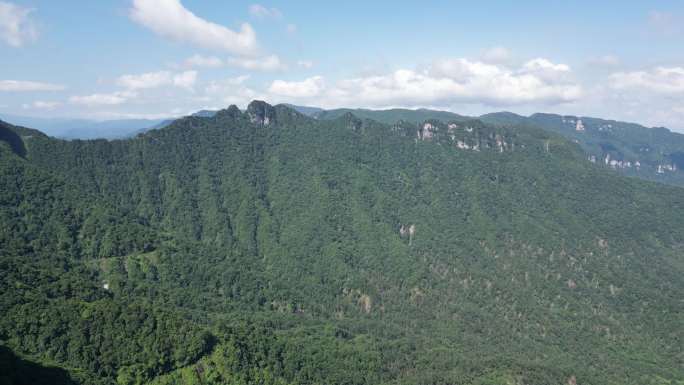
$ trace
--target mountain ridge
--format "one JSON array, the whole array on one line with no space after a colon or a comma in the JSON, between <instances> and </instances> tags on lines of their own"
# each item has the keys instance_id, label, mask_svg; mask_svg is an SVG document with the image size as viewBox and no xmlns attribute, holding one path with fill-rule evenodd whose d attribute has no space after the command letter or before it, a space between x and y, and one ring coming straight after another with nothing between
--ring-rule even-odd
<instances>
[{"instance_id":1,"label":"mountain ridge","mask_svg":"<svg viewBox=\"0 0 684 385\"><path fill-rule=\"evenodd\" d=\"M468 117L445 111L425 109L394 109L384 110L352 109L346 108L326 110L320 108L284 104L285 106L317 119L334 119L349 112L361 118L373 119L388 124L393 124L401 120L417 124L433 119L446 122L451 121L463 122L474 119L482 120L489 124L506 126L527 125L534 125L559 134L579 144L584 150L589 161L602 163L607 167L625 175L684 187L684 135L674 132L662 127L649 128L638 124L604 119L545 113L536 113L526 116L504 111L485 114L478 117ZM172 123L175 119L167 119L141 129L133 130L127 134L114 136L102 135L109 139L131 137L150 130L162 128ZM211 110L201 110L189 116L211 117L217 111ZM581 131L577 126L578 121L583 123ZM87 134L93 138L99 136Z\"/></svg>"}]
</instances>

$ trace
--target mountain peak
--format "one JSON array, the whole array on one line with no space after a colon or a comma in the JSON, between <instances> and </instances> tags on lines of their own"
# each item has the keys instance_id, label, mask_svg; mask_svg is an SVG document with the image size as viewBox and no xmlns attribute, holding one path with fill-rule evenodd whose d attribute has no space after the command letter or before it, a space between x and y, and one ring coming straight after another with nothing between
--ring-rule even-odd
<instances>
[{"instance_id":1,"label":"mountain peak","mask_svg":"<svg viewBox=\"0 0 684 385\"><path fill-rule=\"evenodd\" d=\"M276 112L275 108L271 105L264 101L259 100L255 100L250 102L247 108L247 114L250 116L250 122L264 125L268 125L274 122L276 116Z\"/></svg>"},{"instance_id":2,"label":"mountain peak","mask_svg":"<svg viewBox=\"0 0 684 385\"><path fill-rule=\"evenodd\" d=\"M346 122L347 128L354 130L358 130L362 127L363 123L362 119L361 119L351 112L349 110L339 117L339 119Z\"/></svg>"},{"instance_id":3,"label":"mountain peak","mask_svg":"<svg viewBox=\"0 0 684 385\"><path fill-rule=\"evenodd\" d=\"M228 108L217 111L214 116L227 116L234 119L235 118L239 117L241 113L240 109L235 105L230 105Z\"/></svg>"}]
</instances>

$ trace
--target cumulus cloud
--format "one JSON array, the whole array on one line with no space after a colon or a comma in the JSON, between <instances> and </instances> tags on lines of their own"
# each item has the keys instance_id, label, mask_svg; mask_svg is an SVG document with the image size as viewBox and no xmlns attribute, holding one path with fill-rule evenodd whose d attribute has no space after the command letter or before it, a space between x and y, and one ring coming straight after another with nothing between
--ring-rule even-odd
<instances>
[{"instance_id":1,"label":"cumulus cloud","mask_svg":"<svg viewBox=\"0 0 684 385\"><path fill-rule=\"evenodd\" d=\"M550 84L553 83L561 83L564 78L566 80L571 71L570 67L565 64L556 64L544 58L536 58L525 63L519 73L520 74L529 74Z\"/></svg>"},{"instance_id":2,"label":"cumulus cloud","mask_svg":"<svg viewBox=\"0 0 684 385\"><path fill-rule=\"evenodd\" d=\"M42 91L57 91L64 90L66 87L62 85L48 83L29 81L5 80L0 80L0 91L11 92L19 92Z\"/></svg>"},{"instance_id":3,"label":"cumulus cloud","mask_svg":"<svg viewBox=\"0 0 684 385\"><path fill-rule=\"evenodd\" d=\"M33 9L22 7L8 2L0 1L0 39L10 46L16 47L20 47L26 43L33 41L37 38L38 34L34 24L30 19L29 16Z\"/></svg>"},{"instance_id":4,"label":"cumulus cloud","mask_svg":"<svg viewBox=\"0 0 684 385\"><path fill-rule=\"evenodd\" d=\"M153 72L134 75L123 75L118 78L117 83L120 86L130 89L143 89L156 88L170 83L172 75L169 71L159 71L157 72Z\"/></svg>"},{"instance_id":5,"label":"cumulus cloud","mask_svg":"<svg viewBox=\"0 0 684 385\"><path fill-rule=\"evenodd\" d=\"M117 80L117 84L122 87L126 88L130 90L149 89L165 86L173 86L185 88L192 88L196 82L197 72L193 70L176 73L175 74L169 71L161 71L132 75L122 75Z\"/></svg>"},{"instance_id":6,"label":"cumulus cloud","mask_svg":"<svg viewBox=\"0 0 684 385\"><path fill-rule=\"evenodd\" d=\"M502 69L498 66L461 58L455 59L447 59L437 60L424 72L428 75L435 78L446 78L457 81L466 81L475 77L495 76L501 73Z\"/></svg>"},{"instance_id":7,"label":"cumulus cloud","mask_svg":"<svg viewBox=\"0 0 684 385\"><path fill-rule=\"evenodd\" d=\"M582 87L572 80L570 67L564 64L554 63L546 59L540 58L529 61L519 68L515 69L462 58L438 60L425 68L417 70L401 69L390 72L345 79L330 83L320 76L311 77L300 81L274 80L267 91L276 99L284 97L317 103L326 107L355 106L380 108L391 107L450 107L456 104L476 104L490 106L510 106L527 104L542 105L550 105L575 102L583 95Z\"/></svg>"},{"instance_id":8,"label":"cumulus cloud","mask_svg":"<svg viewBox=\"0 0 684 385\"><path fill-rule=\"evenodd\" d=\"M187 58L184 62L184 66L190 68L202 67L207 68L218 68L224 66L223 60L217 57L211 56L205 56L197 54Z\"/></svg>"},{"instance_id":9,"label":"cumulus cloud","mask_svg":"<svg viewBox=\"0 0 684 385\"><path fill-rule=\"evenodd\" d=\"M614 89L623 90L629 89L668 94L679 93L684 93L684 67L658 67L651 69L642 71L624 72L619 72L612 74L609 78L610 84Z\"/></svg>"},{"instance_id":10,"label":"cumulus cloud","mask_svg":"<svg viewBox=\"0 0 684 385\"><path fill-rule=\"evenodd\" d=\"M324 88L324 79L320 76L314 76L301 81L292 81L276 80L272 82L268 90L271 93L276 95L297 98L308 98L320 95Z\"/></svg>"},{"instance_id":11,"label":"cumulus cloud","mask_svg":"<svg viewBox=\"0 0 684 385\"><path fill-rule=\"evenodd\" d=\"M592 115L626 121L633 121L650 126L663 126L680 131L684 130L684 102L684 68L675 66L664 67L660 66L630 71L616 71L592 85L581 100L568 107L573 110L568 113L575 114Z\"/></svg>"},{"instance_id":12,"label":"cumulus cloud","mask_svg":"<svg viewBox=\"0 0 684 385\"><path fill-rule=\"evenodd\" d=\"M271 55L266 57L258 58L229 58L226 64L236 67L249 70L268 71L274 71L283 70L287 67L281 62L280 58L276 55Z\"/></svg>"},{"instance_id":13,"label":"cumulus cloud","mask_svg":"<svg viewBox=\"0 0 684 385\"><path fill-rule=\"evenodd\" d=\"M218 81L212 81L205 89L205 93L208 97L208 101L214 101L219 100L223 106L232 104L241 105L245 105L255 99L267 99L267 96L256 91L245 84L250 77L248 74L235 77L229 78Z\"/></svg>"},{"instance_id":14,"label":"cumulus cloud","mask_svg":"<svg viewBox=\"0 0 684 385\"><path fill-rule=\"evenodd\" d=\"M97 93L86 95L76 95L69 98L70 103L89 107L121 105L130 101L142 99L146 96L150 96L146 91L164 87L172 87L181 88L189 91L194 92L194 87L197 81L197 71L191 70L180 72L161 71L138 74L129 74L120 76L115 83L124 90L108 93Z\"/></svg>"},{"instance_id":15,"label":"cumulus cloud","mask_svg":"<svg viewBox=\"0 0 684 385\"><path fill-rule=\"evenodd\" d=\"M186 71L181 73L180 73L173 76L173 86L189 89L193 87L196 81L197 77L197 71Z\"/></svg>"},{"instance_id":16,"label":"cumulus cloud","mask_svg":"<svg viewBox=\"0 0 684 385\"><path fill-rule=\"evenodd\" d=\"M210 22L197 16L183 6L179 0L133 0L133 5L130 11L130 18L137 23L151 30L160 36L181 42L197 45L205 48L229 52L242 55L251 55L257 51L257 42L256 35L252 27L247 23L242 24L239 31L234 31L224 26Z\"/></svg>"},{"instance_id":17,"label":"cumulus cloud","mask_svg":"<svg viewBox=\"0 0 684 385\"><path fill-rule=\"evenodd\" d=\"M565 64L556 64L544 58L536 58L525 63L522 67L520 71L518 71L518 75L528 74L543 80L548 83L559 83L563 79L567 78L571 71L570 67Z\"/></svg>"},{"instance_id":18,"label":"cumulus cloud","mask_svg":"<svg viewBox=\"0 0 684 385\"><path fill-rule=\"evenodd\" d=\"M545 59L537 59L527 62L522 68L515 70L505 67L459 58L434 61L432 65L422 71L402 69L386 74L349 79L338 82L329 93L331 97L343 98L348 103L363 103L373 107L394 106L448 106L455 103L470 103L494 106L516 105L528 103L551 104L571 102L579 98L582 92L581 87L568 79L569 67L563 64L555 64Z\"/></svg>"},{"instance_id":19,"label":"cumulus cloud","mask_svg":"<svg viewBox=\"0 0 684 385\"><path fill-rule=\"evenodd\" d=\"M278 19L282 18L282 13L276 8L268 8L262 5L258 4L252 4L249 8L249 13L254 17L261 19L271 18L272 19Z\"/></svg>"}]
</instances>

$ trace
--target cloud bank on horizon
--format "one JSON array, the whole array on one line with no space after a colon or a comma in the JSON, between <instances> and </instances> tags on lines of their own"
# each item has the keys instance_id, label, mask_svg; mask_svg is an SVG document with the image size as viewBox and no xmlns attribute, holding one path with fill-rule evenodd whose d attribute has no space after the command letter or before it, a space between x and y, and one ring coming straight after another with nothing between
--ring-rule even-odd
<instances>
[{"instance_id":1,"label":"cloud bank on horizon","mask_svg":"<svg viewBox=\"0 0 684 385\"><path fill-rule=\"evenodd\" d=\"M507 16L519 10L504 10L494 16L472 4L468 9L407 10L403 18L425 18L412 13L431 13L424 25L415 21L413 32L384 21L373 7L338 9L335 17L325 16L333 11L320 5L277 6L257 3L217 4L175 0L131 0L118 7L101 2L94 6L98 15L110 15L110 19L88 19L84 9L62 9L51 1L0 1L0 43L9 57L0 78L0 112L41 116L45 114L103 118L183 115L203 108L223 108L230 104L245 105L253 99L318 106L324 108L347 107L384 108L438 108L465 114L477 114L505 109L524 114L541 111L614 118L684 130L684 56L675 49L683 40L684 7L665 1L647 4L658 9L627 6L624 16L612 14L612 24L598 18L568 21L570 9L544 8L541 15L565 27L559 30L547 24L531 27L509 22ZM472 14L471 20L446 23L440 17L452 11L455 15ZM64 13L71 12L90 21L76 27ZM42 60L55 64L47 67L35 62ZM527 40L515 39L516 35L534 37ZM480 28L468 29L468 21ZM80 33L92 26L91 34ZM357 16L361 9L368 15Z\"/></svg>"}]
</instances>

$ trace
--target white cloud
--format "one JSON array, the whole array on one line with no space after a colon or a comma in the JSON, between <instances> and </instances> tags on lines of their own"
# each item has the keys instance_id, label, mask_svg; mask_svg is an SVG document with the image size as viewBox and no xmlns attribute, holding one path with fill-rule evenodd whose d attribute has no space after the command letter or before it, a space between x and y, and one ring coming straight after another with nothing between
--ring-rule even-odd
<instances>
[{"instance_id":1,"label":"white cloud","mask_svg":"<svg viewBox=\"0 0 684 385\"><path fill-rule=\"evenodd\" d=\"M301 81L274 80L268 90L272 95L303 99L314 98L316 103L327 107L344 106L357 106L381 108L388 107L420 107L424 106L447 107L460 103L494 106L509 106L526 104L549 105L573 102L582 97L582 87L570 79L570 66L553 63L546 59L533 59L518 69L459 58L436 61L423 70L400 69L389 73L365 76L341 80L328 87L321 76L308 78Z\"/></svg>"},{"instance_id":2,"label":"white cloud","mask_svg":"<svg viewBox=\"0 0 684 385\"><path fill-rule=\"evenodd\" d=\"M543 58L537 58L524 63L523 69L532 72L544 72L548 71L557 72L570 72L570 67L565 64L555 64L547 59Z\"/></svg>"},{"instance_id":3,"label":"white cloud","mask_svg":"<svg viewBox=\"0 0 684 385\"><path fill-rule=\"evenodd\" d=\"M610 75L609 80L610 85L615 89L621 90L630 89L636 91L646 91L669 94L676 93L684 93L684 67L658 67L645 71L619 72Z\"/></svg>"},{"instance_id":4,"label":"white cloud","mask_svg":"<svg viewBox=\"0 0 684 385\"><path fill-rule=\"evenodd\" d=\"M168 71L159 71L133 75L129 74L120 76L116 82L117 86L124 88L124 90L108 93L96 93L88 95L77 95L69 98L69 102L73 104L84 105L89 107L100 106L111 106L123 104L135 99L141 99L146 94L140 94L139 91L155 89L162 87L176 87L185 89L194 92L193 88L197 80L197 71L191 70L175 73Z\"/></svg>"},{"instance_id":5,"label":"white cloud","mask_svg":"<svg viewBox=\"0 0 684 385\"><path fill-rule=\"evenodd\" d=\"M130 16L132 20L149 29L159 35L173 40L197 45L206 48L229 52L242 55L251 55L257 51L257 41L255 32L248 23L243 23L239 31L237 32L221 25L210 22L197 16L183 6L179 0L133 0L133 6L130 11Z\"/></svg>"},{"instance_id":6,"label":"white cloud","mask_svg":"<svg viewBox=\"0 0 684 385\"><path fill-rule=\"evenodd\" d=\"M188 89L192 89L192 88L196 82L197 76L197 71L186 71L175 75L172 78L174 86Z\"/></svg>"},{"instance_id":7,"label":"white cloud","mask_svg":"<svg viewBox=\"0 0 684 385\"><path fill-rule=\"evenodd\" d=\"M274 71L283 70L287 67L282 63L277 55L270 55L270 56L259 58L229 58L227 62L229 65L249 70L268 71Z\"/></svg>"},{"instance_id":8,"label":"white cloud","mask_svg":"<svg viewBox=\"0 0 684 385\"><path fill-rule=\"evenodd\" d=\"M135 75L122 75L117 80L117 84L122 87L126 88L130 90L149 89L170 85L185 88L192 88L196 82L197 72L193 70L189 70L175 74L169 71L161 71L146 73Z\"/></svg>"},{"instance_id":9,"label":"white cloud","mask_svg":"<svg viewBox=\"0 0 684 385\"><path fill-rule=\"evenodd\" d=\"M312 61L306 60L299 60L297 63L298 66L304 68L308 69L312 68L314 64Z\"/></svg>"},{"instance_id":10,"label":"white cloud","mask_svg":"<svg viewBox=\"0 0 684 385\"><path fill-rule=\"evenodd\" d=\"M296 24L289 23L291 24L287 24L286 29L288 33L293 34L297 32L298 28Z\"/></svg>"},{"instance_id":11,"label":"white cloud","mask_svg":"<svg viewBox=\"0 0 684 385\"><path fill-rule=\"evenodd\" d=\"M673 67L654 67L631 71L616 71L592 85L587 85L588 89L581 101L567 106L572 111L563 111L571 114L580 115L591 115L618 120L638 122L648 126L663 126L683 132L684 128L684 102L684 67L671 66Z\"/></svg>"},{"instance_id":12,"label":"white cloud","mask_svg":"<svg viewBox=\"0 0 684 385\"><path fill-rule=\"evenodd\" d=\"M0 80L0 91L15 92L43 91L57 91L64 90L66 87L62 85L56 84L28 81L6 80Z\"/></svg>"},{"instance_id":13,"label":"white cloud","mask_svg":"<svg viewBox=\"0 0 684 385\"><path fill-rule=\"evenodd\" d=\"M136 96L135 94L127 92L117 92L113 93L99 93L82 96L73 96L69 98L69 102L73 104L85 105L90 107L97 106L117 105L125 103L129 99Z\"/></svg>"},{"instance_id":14,"label":"white cloud","mask_svg":"<svg viewBox=\"0 0 684 385\"><path fill-rule=\"evenodd\" d=\"M243 75L219 81L212 81L205 89L205 94L208 96L207 101L215 101L218 99L223 106L232 104L241 105L247 105L251 100L258 99L266 99L268 98L248 86L244 83L251 77L248 75Z\"/></svg>"},{"instance_id":15,"label":"white cloud","mask_svg":"<svg viewBox=\"0 0 684 385\"><path fill-rule=\"evenodd\" d=\"M509 50L504 47L499 46L495 46L488 49L483 52L482 56L482 60L487 63L500 64L508 62L511 58L511 54L510 54Z\"/></svg>"},{"instance_id":16,"label":"white cloud","mask_svg":"<svg viewBox=\"0 0 684 385\"><path fill-rule=\"evenodd\" d=\"M566 79L571 67L564 64L556 64L546 59L540 58L530 60L517 70L511 69L505 66L484 63L461 58L436 61L425 73L407 72L395 74L394 79L401 89L410 90L422 83L426 86L434 87L434 91L414 98L446 102L451 101L455 102L478 103L496 105L513 105L525 103L560 103L572 101L578 98L581 93L581 87Z\"/></svg>"},{"instance_id":17,"label":"white cloud","mask_svg":"<svg viewBox=\"0 0 684 385\"><path fill-rule=\"evenodd\" d=\"M264 19L268 18L275 19L282 19L282 13L276 8L268 8L263 6L259 4L252 4L249 8L249 13L253 16L260 19Z\"/></svg>"},{"instance_id":18,"label":"white cloud","mask_svg":"<svg viewBox=\"0 0 684 385\"><path fill-rule=\"evenodd\" d=\"M156 88L161 86L170 84L172 81L172 76L170 71L159 71L157 72L153 72L136 75L123 75L118 78L117 83L120 86L130 89L143 89Z\"/></svg>"},{"instance_id":19,"label":"white cloud","mask_svg":"<svg viewBox=\"0 0 684 385\"><path fill-rule=\"evenodd\" d=\"M8 2L0 1L0 39L10 46L16 47L20 47L26 43L33 41L38 37L38 33L33 22L29 19L29 15L33 10L29 8L25 8Z\"/></svg>"},{"instance_id":20,"label":"white cloud","mask_svg":"<svg viewBox=\"0 0 684 385\"><path fill-rule=\"evenodd\" d=\"M308 98L317 96L324 90L324 79L320 76L314 76L301 81L292 81L276 80L272 82L268 90L271 93L276 95L297 98Z\"/></svg>"},{"instance_id":21,"label":"white cloud","mask_svg":"<svg viewBox=\"0 0 684 385\"><path fill-rule=\"evenodd\" d=\"M218 68L223 66L224 64L220 58L212 56L204 56L197 54L186 59L184 62L185 67L192 68L198 67L213 68Z\"/></svg>"},{"instance_id":22,"label":"white cloud","mask_svg":"<svg viewBox=\"0 0 684 385\"><path fill-rule=\"evenodd\" d=\"M209 83L205 89L205 93L210 94L216 94L224 92L236 86L242 85L251 77L248 75L241 75L241 76L230 78L220 81L213 81Z\"/></svg>"},{"instance_id":23,"label":"white cloud","mask_svg":"<svg viewBox=\"0 0 684 385\"><path fill-rule=\"evenodd\" d=\"M457 81L466 81L475 77L491 77L496 76L502 73L502 68L492 64L488 64L461 58L455 59L444 59L434 61L431 66L426 72L429 76L437 78L446 78Z\"/></svg>"},{"instance_id":24,"label":"white cloud","mask_svg":"<svg viewBox=\"0 0 684 385\"><path fill-rule=\"evenodd\" d=\"M46 110L52 110L60 106L61 104L60 102L50 101L42 101L38 100L29 105L27 104L23 105L24 108L32 108Z\"/></svg>"},{"instance_id":25,"label":"white cloud","mask_svg":"<svg viewBox=\"0 0 684 385\"><path fill-rule=\"evenodd\" d=\"M556 83L560 83L569 76L571 70L569 66L565 64L556 64L551 62L547 59L541 58L536 58L525 63L519 73L520 74L528 74L549 84Z\"/></svg>"}]
</instances>

